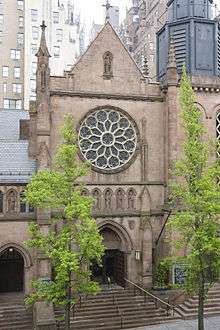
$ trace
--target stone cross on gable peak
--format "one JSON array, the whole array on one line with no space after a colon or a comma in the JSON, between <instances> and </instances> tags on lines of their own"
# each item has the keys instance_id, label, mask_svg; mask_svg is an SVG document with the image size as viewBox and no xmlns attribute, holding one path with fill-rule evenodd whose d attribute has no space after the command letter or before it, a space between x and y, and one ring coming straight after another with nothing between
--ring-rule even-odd
<instances>
[{"instance_id":1,"label":"stone cross on gable peak","mask_svg":"<svg viewBox=\"0 0 220 330\"><path fill-rule=\"evenodd\" d=\"M45 30L47 26L45 25L45 21L43 20L41 25L40 26L43 32L44 30L45 32Z\"/></svg>"},{"instance_id":2,"label":"stone cross on gable peak","mask_svg":"<svg viewBox=\"0 0 220 330\"><path fill-rule=\"evenodd\" d=\"M106 22L110 20L110 16L109 9L113 7L113 6L110 5L109 0L106 0L106 4L105 5L101 5L106 8L106 16L105 20Z\"/></svg>"}]
</instances>

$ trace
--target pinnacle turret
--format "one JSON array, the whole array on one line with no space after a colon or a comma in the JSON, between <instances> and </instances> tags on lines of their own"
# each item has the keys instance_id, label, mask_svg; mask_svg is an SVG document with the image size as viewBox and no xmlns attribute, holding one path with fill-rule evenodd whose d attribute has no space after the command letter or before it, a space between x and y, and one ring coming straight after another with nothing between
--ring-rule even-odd
<instances>
[{"instance_id":1,"label":"pinnacle turret","mask_svg":"<svg viewBox=\"0 0 220 330\"><path fill-rule=\"evenodd\" d=\"M168 59L168 63L167 68L177 68L176 61L175 48L175 44L173 39L171 36L169 46Z\"/></svg>"},{"instance_id":2,"label":"pinnacle turret","mask_svg":"<svg viewBox=\"0 0 220 330\"><path fill-rule=\"evenodd\" d=\"M48 50L46 40L45 34L45 30L47 26L45 25L45 21L42 21L41 29L42 31L40 45L38 51L36 55L38 57L43 56L47 57L51 57Z\"/></svg>"}]
</instances>

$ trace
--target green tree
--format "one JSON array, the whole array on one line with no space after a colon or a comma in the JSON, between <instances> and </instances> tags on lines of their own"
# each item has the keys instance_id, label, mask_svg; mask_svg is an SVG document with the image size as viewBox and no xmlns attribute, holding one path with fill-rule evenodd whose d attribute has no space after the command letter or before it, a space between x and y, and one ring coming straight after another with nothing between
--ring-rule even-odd
<instances>
[{"instance_id":1,"label":"green tree","mask_svg":"<svg viewBox=\"0 0 220 330\"><path fill-rule=\"evenodd\" d=\"M176 245L178 249L183 248L187 248L187 254L183 259L186 269L185 288L188 292L199 295L198 318L198 330L204 330L204 303L208 289L219 278L220 272L220 239L219 234L220 196L220 187L219 183L220 171L219 160L213 157L214 144L208 142L208 138L201 120L201 114L198 110L195 103L195 98L190 81L187 77L185 67L182 76L180 91L180 99L182 110L181 117L185 134L185 140L183 144L183 152L180 159L175 165L171 187L172 193L172 201L174 209L170 222L171 228L180 235Z\"/></svg>"},{"instance_id":2,"label":"green tree","mask_svg":"<svg viewBox=\"0 0 220 330\"><path fill-rule=\"evenodd\" d=\"M99 288L97 284L91 280L91 272L89 266L91 259L101 263L101 259L105 249L95 221L91 215L92 199L84 194L84 186L79 184L79 179L88 173L88 164L78 162L77 152L76 137L73 127L73 120L70 115L66 117L65 124L62 130L63 141L58 148L54 164L52 170L43 170L36 173L27 187L25 194L25 200L35 207L45 210L52 210L55 215L51 220L51 224L50 231L46 234L42 233L39 225L33 222L29 227L29 231L31 238L27 243L29 247L40 249L50 259L54 274L52 280L46 283L39 279L33 282L34 292L25 300L29 304L33 304L36 300L41 300L65 307L65 330L70 329L70 313L71 307L77 302L79 295L87 293L94 294L98 292Z\"/></svg>"}]
</instances>

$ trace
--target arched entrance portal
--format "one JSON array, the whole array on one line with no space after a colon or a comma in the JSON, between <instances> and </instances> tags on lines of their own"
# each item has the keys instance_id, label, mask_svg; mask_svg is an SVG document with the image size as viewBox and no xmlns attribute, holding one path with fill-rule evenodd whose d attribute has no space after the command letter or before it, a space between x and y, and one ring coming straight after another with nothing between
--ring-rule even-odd
<instances>
[{"instance_id":1,"label":"arched entrance portal","mask_svg":"<svg viewBox=\"0 0 220 330\"><path fill-rule=\"evenodd\" d=\"M22 256L15 248L11 247L8 248L1 252L0 257L0 292L14 292L23 291L24 281L24 260Z\"/></svg>"},{"instance_id":2,"label":"arched entrance portal","mask_svg":"<svg viewBox=\"0 0 220 330\"><path fill-rule=\"evenodd\" d=\"M105 226L101 231L103 238L103 243L106 248L105 254L102 263L102 267L98 266L95 262L92 266L93 279L101 284L105 284L108 283L108 278L110 278L112 283L124 286L124 279L126 276L126 272L127 256L123 248L123 243L121 239L117 233L113 230Z\"/></svg>"}]
</instances>

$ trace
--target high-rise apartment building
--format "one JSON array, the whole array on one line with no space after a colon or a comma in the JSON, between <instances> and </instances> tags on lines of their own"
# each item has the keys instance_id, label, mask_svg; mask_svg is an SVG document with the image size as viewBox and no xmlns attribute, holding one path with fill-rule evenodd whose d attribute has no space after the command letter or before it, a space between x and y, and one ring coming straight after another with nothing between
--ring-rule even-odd
<instances>
[{"instance_id":1,"label":"high-rise apartment building","mask_svg":"<svg viewBox=\"0 0 220 330\"><path fill-rule=\"evenodd\" d=\"M132 7L126 12L126 17L120 28L120 35L125 45L134 58L140 68L146 68L146 62L148 66L148 76L151 81L157 80L156 64L157 58L156 34L164 25L169 15L169 9L167 9L170 1L166 0L132 0ZM212 17L217 16L218 10L219 0L214 0L210 6L210 10L212 13ZM181 4L183 0L180 1Z\"/></svg>"},{"instance_id":2,"label":"high-rise apartment building","mask_svg":"<svg viewBox=\"0 0 220 330\"><path fill-rule=\"evenodd\" d=\"M0 49L1 53L0 60L0 108L7 109L29 109L29 101L35 100L36 96L36 68L37 64L36 53L39 46L40 38L40 26L43 19L47 27L47 32L48 48L51 55L51 71L52 75L61 75L64 70L69 70L75 60L79 55L82 44L82 34L80 30L80 17L75 13L74 0L0 0Z\"/></svg>"},{"instance_id":3,"label":"high-rise apartment building","mask_svg":"<svg viewBox=\"0 0 220 330\"><path fill-rule=\"evenodd\" d=\"M148 74L151 80L156 80L156 32L162 27L166 20L167 14L166 7L168 0L148 0L150 1L142 0L133 0L131 8L127 11L126 18L121 27L120 34L121 38L131 54L132 54L138 65L141 68L148 63Z\"/></svg>"},{"instance_id":4,"label":"high-rise apartment building","mask_svg":"<svg viewBox=\"0 0 220 330\"><path fill-rule=\"evenodd\" d=\"M35 100L36 96L35 90L36 88L36 72L37 62L36 53L39 46L40 38L40 26L43 19L47 27L47 33L46 37L48 42L48 49L51 56L51 75L62 75L64 70L68 70L79 55L80 51L80 40L79 36L80 28L80 20L74 11L74 2L69 0L27 0L25 7L25 25L26 27L25 36L25 103L24 107L27 109L29 105L29 100Z\"/></svg>"},{"instance_id":5,"label":"high-rise apartment building","mask_svg":"<svg viewBox=\"0 0 220 330\"><path fill-rule=\"evenodd\" d=\"M24 1L20 0L2 0L0 3L0 75L0 108L9 109L15 109L19 110L22 109L24 100L24 39L25 35L24 24Z\"/></svg>"}]
</instances>

